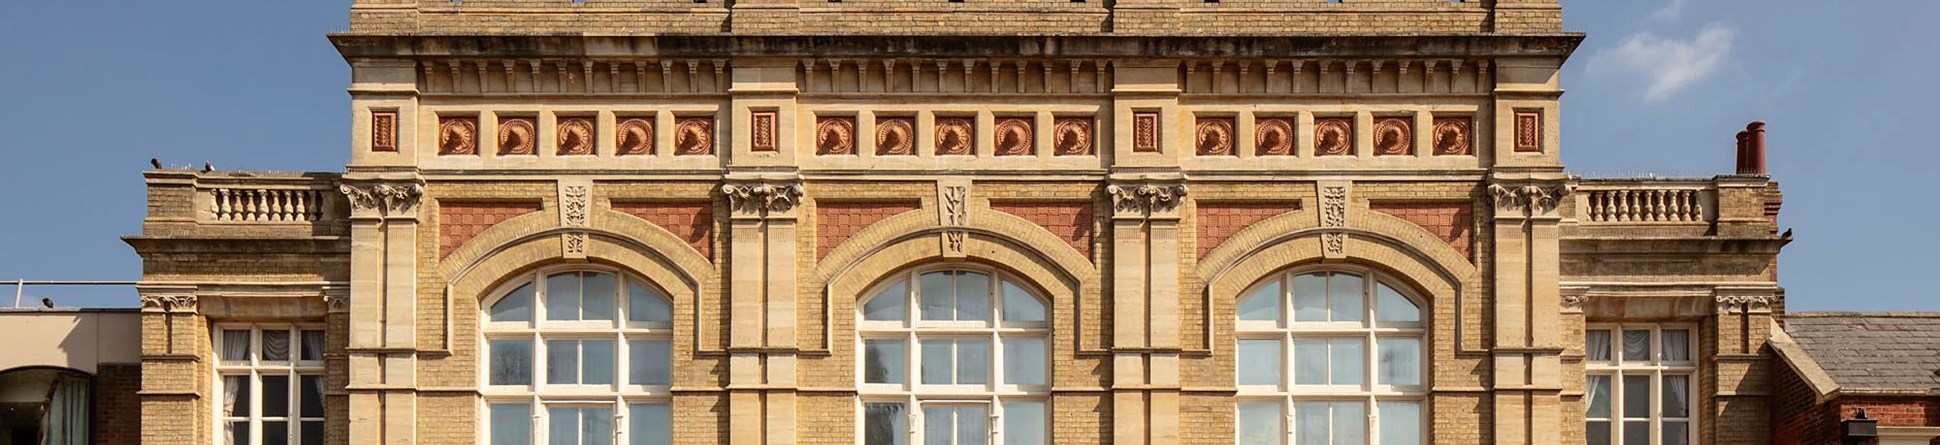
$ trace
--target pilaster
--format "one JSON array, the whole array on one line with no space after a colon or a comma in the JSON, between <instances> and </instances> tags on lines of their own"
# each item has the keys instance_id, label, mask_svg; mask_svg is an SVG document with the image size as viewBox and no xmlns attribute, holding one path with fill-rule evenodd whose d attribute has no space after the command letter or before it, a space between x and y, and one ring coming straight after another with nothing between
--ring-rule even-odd
<instances>
[{"instance_id":1,"label":"pilaster","mask_svg":"<svg viewBox=\"0 0 1940 445\"><path fill-rule=\"evenodd\" d=\"M1559 203L1571 190L1558 178L1524 176L1511 179L1497 177L1488 189L1495 205L1493 228L1496 245L1494 252L1495 328L1493 393L1495 409L1494 429L1497 443L1558 443L1562 441L1562 328L1560 315L1563 309L1559 275L1560 254Z\"/></svg>"},{"instance_id":2,"label":"pilaster","mask_svg":"<svg viewBox=\"0 0 1940 445\"><path fill-rule=\"evenodd\" d=\"M410 444L415 442L416 405L417 315L416 246L419 221L418 206L423 196L423 181L413 175L348 175L339 188L351 204L351 282L349 292L350 343L345 350L349 360L350 443Z\"/></svg>"},{"instance_id":3,"label":"pilaster","mask_svg":"<svg viewBox=\"0 0 1940 445\"><path fill-rule=\"evenodd\" d=\"M1180 355L1179 326L1179 213L1188 192L1182 175L1119 176L1106 189L1113 203L1112 229L1113 257L1113 338L1114 444L1176 443L1179 439Z\"/></svg>"},{"instance_id":4,"label":"pilaster","mask_svg":"<svg viewBox=\"0 0 1940 445\"><path fill-rule=\"evenodd\" d=\"M729 262L731 307L730 376L730 444L786 444L795 442L795 394L797 386L795 362L799 348L796 336L796 288L797 210L804 191L798 177L753 175L731 178L720 189L730 202Z\"/></svg>"}]
</instances>

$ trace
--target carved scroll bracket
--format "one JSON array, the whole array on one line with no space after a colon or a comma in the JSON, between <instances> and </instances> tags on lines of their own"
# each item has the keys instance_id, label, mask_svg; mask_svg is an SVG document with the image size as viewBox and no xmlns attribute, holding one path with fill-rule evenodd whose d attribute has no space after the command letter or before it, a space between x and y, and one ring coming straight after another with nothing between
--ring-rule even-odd
<instances>
[{"instance_id":1,"label":"carved scroll bracket","mask_svg":"<svg viewBox=\"0 0 1940 445\"><path fill-rule=\"evenodd\" d=\"M728 183L721 186L720 191L728 198L734 218L768 218L790 216L799 205L805 189L799 181L742 181Z\"/></svg>"},{"instance_id":2,"label":"carved scroll bracket","mask_svg":"<svg viewBox=\"0 0 1940 445\"><path fill-rule=\"evenodd\" d=\"M1150 219L1155 218L1174 219L1178 218L1178 211L1189 191L1184 184L1175 182L1153 182L1122 182L1110 184L1106 188L1114 204L1114 218L1135 219Z\"/></svg>"},{"instance_id":3,"label":"carved scroll bracket","mask_svg":"<svg viewBox=\"0 0 1940 445\"><path fill-rule=\"evenodd\" d=\"M417 209L424 194L423 181L386 181L384 182L363 182L359 183L347 182L339 185L339 191L346 195L351 206L353 217L366 218L415 218Z\"/></svg>"},{"instance_id":4,"label":"carved scroll bracket","mask_svg":"<svg viewBox=\"0 0 1940 445\"><path fill-rule=\"evenodd\" d=\"M1487 187L1495 204L1499 216L1539 216L1549 214L1555 211L1563 200L1573 190L1570 186L1560 183L1496 183Z\"/></svg>"}]
</instances>

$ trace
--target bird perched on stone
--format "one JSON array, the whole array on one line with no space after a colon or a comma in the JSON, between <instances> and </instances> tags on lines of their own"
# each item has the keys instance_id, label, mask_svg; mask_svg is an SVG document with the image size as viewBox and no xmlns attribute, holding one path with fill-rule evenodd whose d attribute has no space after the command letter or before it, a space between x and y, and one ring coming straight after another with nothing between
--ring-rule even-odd
<instances>
[{"instance_id":1,"label":"bird perched on stone","mask_svg":"<svg viewBox=\"0 0 1940 445\"><path fill-rule=\"evenodd\" d=\"M213 171L212 163L205 161L202 171L204 173L209 173Z\"/></svg>"},{"instance_id":2,"label":"bird perched on stone","mask_svg":"<svg viewBox=\"0 0 1940 445\"><path fill-rule=\"evenodd\" d=\"M55 307L53 303L50 298L42 298L42 303L45 308L53 308Z\"/></svg>"},{"instance_id":3,"label":"bird perched on stone","mask_svg":"<svg viewBox=\"0 0 1940 445\"><path fill-rule=\"evenodd\" d=\"M162 165L158 158L151 158L150 161L151 166L156 169L161 169Z\"/></svg>"}]
</instances>

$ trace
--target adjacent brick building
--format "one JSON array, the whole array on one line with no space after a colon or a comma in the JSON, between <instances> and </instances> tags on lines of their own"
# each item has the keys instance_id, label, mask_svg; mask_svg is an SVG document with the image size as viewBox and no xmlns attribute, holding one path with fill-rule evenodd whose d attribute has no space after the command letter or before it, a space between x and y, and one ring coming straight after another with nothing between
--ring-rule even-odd
<instances>
[{"instance_id":1,"label":"adjacent brick building","mask_svg":"<svg viewBox=\"0 0 1940 445\"><path fill-rule=\"evenodd\" d=\"M1858 418L1860 409L1876 421L1880 444L1940 444L1940 313L1813 313L1790 313L1773 330L1774 370L1774 444L1816 444L1842 435L1842 421Z\"/></svg>"}]
</instances>

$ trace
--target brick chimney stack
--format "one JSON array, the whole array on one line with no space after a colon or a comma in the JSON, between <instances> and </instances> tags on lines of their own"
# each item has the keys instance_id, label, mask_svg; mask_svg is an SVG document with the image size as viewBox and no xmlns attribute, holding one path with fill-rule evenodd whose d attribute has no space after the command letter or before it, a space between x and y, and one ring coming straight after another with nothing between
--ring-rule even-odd
<instances>
[{"instance_id":1,"label":"brick chimney stack","mask_svg":"<svg viewBox=\"0 0 1940 445\"><path fill-rule=\"evenodd\" d=\"M1766 175L1766 150L1765 123L1761 121L1753 121L1742 131L1737 134L1737 174L1744 175Z\"/></svg>"}]
</instances>

